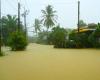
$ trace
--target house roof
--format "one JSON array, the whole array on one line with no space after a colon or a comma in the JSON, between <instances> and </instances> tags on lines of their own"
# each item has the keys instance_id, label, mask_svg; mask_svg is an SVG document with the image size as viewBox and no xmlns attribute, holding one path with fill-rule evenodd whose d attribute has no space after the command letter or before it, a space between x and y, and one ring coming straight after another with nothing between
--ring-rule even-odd
<instances>
[{"instance_id":1,"label":"house roof","mask_svg":"<svg viewBox=\"0 0 100 80\"><path fill-rule=\"evenodd\" d=\"M81 28L80 27L79 32L83 32L91 31L95 31L95 29L85 28ZM78 31L79 30L75 29L76 32L78 32Z\"/></svg>"}]
</instances>

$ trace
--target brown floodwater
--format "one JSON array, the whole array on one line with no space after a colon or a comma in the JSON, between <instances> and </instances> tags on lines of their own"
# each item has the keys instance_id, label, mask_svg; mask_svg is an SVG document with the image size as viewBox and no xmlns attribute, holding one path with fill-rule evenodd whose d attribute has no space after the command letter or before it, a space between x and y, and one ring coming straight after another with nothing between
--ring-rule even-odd
<instances>
[{"instance_id":1,"label":"brown floodwater","mask_svg":"<svg viewBox=\"0 0 100 80\"><path fill-rule=\"evenodd\" d=\"M54 49L53 46L44 45L34 44L30 44L27 49L26 51L11 52L11 51L6 50L6 53L9 55L2 57L0 57L0 80L100 80L100 50L96 49Z\"/></svg>"}]
</instances>

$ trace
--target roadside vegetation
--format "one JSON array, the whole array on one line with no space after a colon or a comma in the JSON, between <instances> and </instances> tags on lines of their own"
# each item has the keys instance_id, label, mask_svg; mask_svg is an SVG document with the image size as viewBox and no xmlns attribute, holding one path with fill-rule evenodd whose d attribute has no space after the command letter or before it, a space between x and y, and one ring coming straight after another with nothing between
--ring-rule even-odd
<instances>
[{"instance_id":1,"label":"roadside vegetation","mask_svg":"<svg viewBox=\"0 0 100 80\"><path fill-rule=\"evenodd\" d=\"M44 9L46 10L42 10L42 20L40 20L41 22L41 26L38 27L38 26L34 26L35 28L37 27L38 31L39 32L35 34L37 34L37 37L34 38L35 41L34 42L41 44L48 44L52 45L50 44L54 45L55 48L100 48L100 25L99 23L95 24L97 23L90 23L88 24L82 20L79 21L79 26L80 28L79 33L77 29L66 29L61 27L63 26L59 26L61 25L57 23L57 20L58 16L56 15L57 11L54 11L52 6L50 5L49 5ZM39 29L38 28L41 28L41 30ZM36 24L35 22L34 25ZM44 25L44 29L43 27Z\"/></svg>"},{"instance_id":2,"label":"roadside vegetation","mask_svg":"<svg viewBox=\"0 0 100 80\"><path fill-rule=\"evenodd\" d=\"M17 22L18 18L17 20L16 16L6 15L8 16L3 16L1 22L2 20L2 30L1 45L4 46L8 46L12 49L11 50L19 51L20 50L24 50L26 47L28 43L25 35L25 31L24 27L20 21L20 28L18 28L18 20Z\"/></svg>"},{"instance_id":3,"label":"roadside vegetation","mask_svg":"<svg viewBox=\"0 0 100 80\"><path fill-rule=\"evenodd\" d=\"M93 23L86 24L83 20L80 20L79 24L80 28L79 33L77 29L66 29L62 27L64 26L59 26L61 25L57 23L58 16L57 15L57 11L55 10L54 9L52 5L47 5L45 9L41 10L42 15L39 20L36 18L33 25L34 29L34 33L37 34L33 37L33 41L31 40L29 41L34 42L39 44L43 44L54 45L54 48L100 48L100 23L97 24ZM3 47L3 45L8 46L12 49L10 50L16 51L25 50L28 44L27 38L25 32L26 34L25 26L20 21L20 26L18 26L18 18L15 17L17 16L6 15L8 16L3 16L1 20L2 22L2 34L0 43ZM3 55L1 51L0 54L1 57Z\"/></svg>"},{"instance_id":4,"label":"roadside vegetation","mask_svg":"<svg viewBox=\"0 0 100 80\"><path fill-rule=\"evenodd\" d=\"M4 56L4 53L2 52L0 52L0 56Z\"/></svg>"}]
</instances>

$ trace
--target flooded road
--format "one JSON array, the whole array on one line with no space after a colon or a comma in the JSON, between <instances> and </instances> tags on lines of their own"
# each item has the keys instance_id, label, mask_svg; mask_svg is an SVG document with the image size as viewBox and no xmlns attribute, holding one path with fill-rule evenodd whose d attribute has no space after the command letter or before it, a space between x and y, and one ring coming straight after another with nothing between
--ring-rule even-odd
<instances>
[{"instance_id":1,"label":"flooded road","mask_svg":"<svg viewBox=\"0 0 100 80\"><path fill-rule=\"evenodd\" d=\"M0 80L100 80L100 50L92 49L55 49L51 46L45 45L34 44L30 44L27 49L26 51L21 51L15 52L7 51L7 52L9 55L2 57L0 57Z\"/></svg>"}]
</instances>

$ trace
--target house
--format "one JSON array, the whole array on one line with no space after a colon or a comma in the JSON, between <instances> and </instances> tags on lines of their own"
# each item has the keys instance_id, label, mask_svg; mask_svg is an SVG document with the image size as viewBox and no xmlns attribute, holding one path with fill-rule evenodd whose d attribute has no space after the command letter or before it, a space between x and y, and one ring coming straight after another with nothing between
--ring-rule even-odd
<instances>
[{"instance_id":1,"label":"house","mask_svg":"<svg viewBox=\"0 0 100 80\"><path fill-rule=\"evenodd\" d=\"M87 35L89 35L97 29L94 29L86 27L82 27L79 29L79 33L87 33ZM99 36L97 36L97 39L100 44L100 36L98 33ZM78 33L78 30L76 29L75 28L75 32Z\"/></svg>"},{"instance_id":2,"label":"house","mask_svg":"<svg viewBox=\"0 0 100 80\"><path fill-rule=\"evenodd\" d=\"M83 27L79 29L79 33L86 32L92 32L96 30L97 29L86 28L88 27ZM75 28L75 32L78 32L77 28L76 30Z\"/></svg>"}]
</instances>

